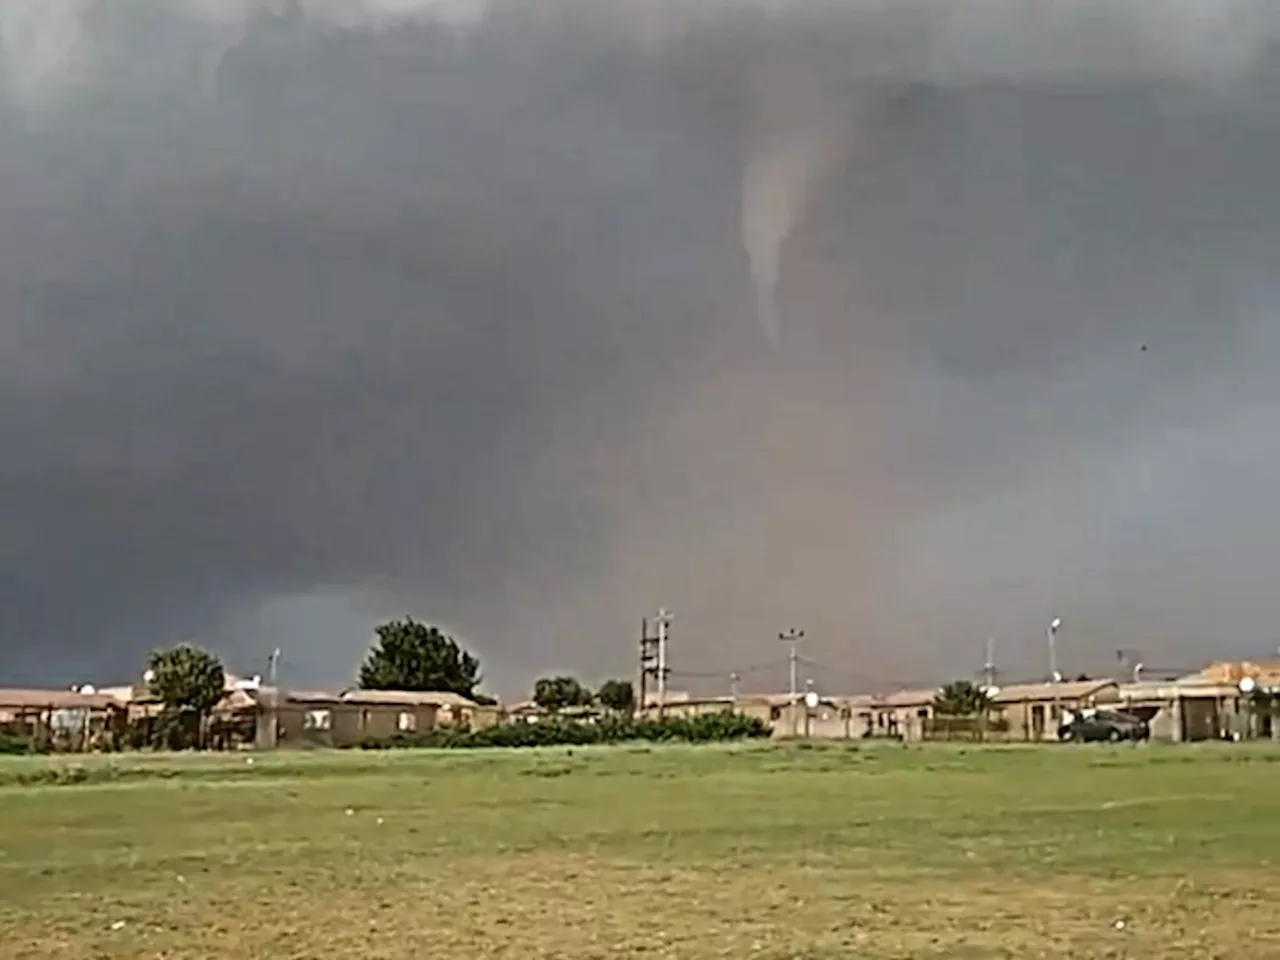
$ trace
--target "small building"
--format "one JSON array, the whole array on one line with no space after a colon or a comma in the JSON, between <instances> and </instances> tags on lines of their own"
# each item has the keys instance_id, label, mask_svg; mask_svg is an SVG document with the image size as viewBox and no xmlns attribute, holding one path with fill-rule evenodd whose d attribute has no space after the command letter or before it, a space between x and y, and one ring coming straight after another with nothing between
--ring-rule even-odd
<instances>
[{"instance_id":1,"label":"small building","mask_svg":"<svg viewBox=\"0 0 1280 960\"><path fill-rule=\"evenodd\" d=\"M1197 672L1169 681L1140 681L1120 685L1120 698L1126 710L1148 721L1153 738L1177 742L1225 739L1280 738L1280 726L1268 711L1259 712L1253 708L1253 695L1241 687L1262 690L1280 690L1280 663L1273 661L1216 662Z\"/></svg>"},{"instance_id":2,"label":"small building","mask_svg":"<svg viewBox=\"0 0 1280 960\"><path fill-rule=\"evenodd\" d=\"M257 720L256 745L265 749L281 746L354 746L363 742L421 735L446 726L476 729L498 723L501 715L499 707L482 705L452 692L349 689L337 692L323 691L280 691L264 687L253 697Z\"/></svg>"},{"instance_id":3,"label":"small building","mask_svg":"<svg viewBox=\"0 0 1280 960\"><path fill-rule=\"evenodd\" d=\"M863 738L887 738L914 741L924 739L929 721L934 715L934 701L938 694L938 688L906 689L883 695L859 696L852 699L852 711L854 715L854 728Z\"/></svg>"},{"instance_id":4,"label":"small building","mask_svg":"<svg viewBox=\"0 0 1280 960\"><path fill-rule=\"evenodd\" d=\"M113 697L86 687L76 690L0 689L0 730L29 739L42 746L68 750L88 750L115 740L124 722L124 705Z\"/></svg>"},{"instance_id":5,"label":"small building","mask_svg":"<svg viewBox=\"0 0 1280 960\"><path fill-rule=\"evenodd\" d=\"M1110 678L1053 683L1047 682L998 686L990 699L992 708L988 715L992 731L1001 730L1003 739L1018 741L1056 740L1058 731L1068 713L1075 714L1083 710L1117 702L1119 698L1118 684Z\"/></svg>"},{"instance_id":6,"label":"small building","mask_svg":"<svg viewBox=\"0 0 1280 960\"><path fill-rule=\"evenodd\" d=\"M411 704L420 707L436 707L435 725L462 727L469 729L479 729L499 723L503 714L500 706L482 704L451 691L405 691L350 688L341 692L340 697L344 702L359 703L367 706L388 704L393 705Z\"/></svg>"},{"instance_id":7,"label":"small building","mask_svg":"<svg viewBox=\"0 0 1280 960\"><path fill-rule=\"evenodd\" d=\"M266 748L300 746L354 746L366 741L428 733L437 727L438 706L434 703L423 702L407 692L400 698L381 696L373 698L349 697L340 693L321 691L281 691L267 690L259 697L257 747Z\"/></svg>"},{"instance_id":8,"label":"small building","mask_svg":"<svg viewBox=\"0 0 1280 960\"><path fill-rule=\"evenodd\" d=\"M772 722L772 733L775 738L795 738L837 740L850 738L854 735L850 711L844 699L821 696L812 708L805 700L803 695L798 695L793 699L790 694L769 697L769 711Z\"/></svg>"}]
</instances>

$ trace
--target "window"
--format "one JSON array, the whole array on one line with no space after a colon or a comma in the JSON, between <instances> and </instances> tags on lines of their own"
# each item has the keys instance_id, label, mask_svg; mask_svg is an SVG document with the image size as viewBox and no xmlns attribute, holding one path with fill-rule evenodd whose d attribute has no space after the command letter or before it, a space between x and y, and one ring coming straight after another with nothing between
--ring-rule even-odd
<instances>
[{"instance_id":1,"label":"window","mask_svg":"<svg viewBox=\"0 0 1280 960\"><path fill-rule=\"evenodd\" d=\"M398 716L397 727L400 733L411 733L416 731L416 715L411 712L401 712Z\"/></svg>"},{"instance_id":2,"label":"window","mask_svg":"<svg viewBox=\"0 0 1280 960\"><path fill-rule=\"evenodd\" d=\"M331 712L328 710L309 710L304 717L304 729L312 731L327 731L331 729Z\"/></svg>"}]
</instances>

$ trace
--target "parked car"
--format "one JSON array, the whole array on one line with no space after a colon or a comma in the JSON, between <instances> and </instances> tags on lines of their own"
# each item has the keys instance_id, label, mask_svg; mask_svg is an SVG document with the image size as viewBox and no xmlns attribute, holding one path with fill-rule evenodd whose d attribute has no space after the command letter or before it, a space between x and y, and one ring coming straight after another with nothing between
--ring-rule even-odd
<instances>
[{"instance_id":1,"label":"parked car","mask_svg":"<svg viewBox=\"0 0 1280 960\"><path fill-rule=\"evenodd\" d=\"M1059 740L1084 742L1105 741L1115 742L1124 741L1146 741L1150 735L1148 724L1140 718L1124 712L1098 710L1074 716L1059 728L1058 734Z\"/></svg>"}]
</instances>

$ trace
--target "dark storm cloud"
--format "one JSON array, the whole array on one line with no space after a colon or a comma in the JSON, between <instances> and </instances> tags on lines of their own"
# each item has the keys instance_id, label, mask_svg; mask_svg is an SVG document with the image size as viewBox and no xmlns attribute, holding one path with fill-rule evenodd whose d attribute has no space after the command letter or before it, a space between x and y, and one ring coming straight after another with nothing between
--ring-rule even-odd
<instances>
[{"instance_id":1,"label":"dark storm cloud","mask_svg":"<svg viewBox=\"0 0 1280 960\"><path fill-rule=\"evenodd\" d=\"M637 617L661 601L680 611L678 666L708 672L773 658L776 627L801 620L830 684L966 670L993 631L1016 669L1040 669L1036 635L1051 612L1077 625L1075 657L1092 669L1116 647L1142 646L1151 661L1267 647L1263 570L1276 552L1258 528L1280 457L1259 424L1270 404L1279 197L1269 184L1280 162L1279 73L1268 49L1280 17L1259 4L1055 4L797 4L279 4L47 2L6 4L0 16L5 88L0 128L0 626L6 675L53 680L117 672L151 646L181 635L209 639L242 664L284 645L298 675L326 683L347 673L375 609L439 618L475 642L497 682L517 688L542 668L627 671ZM771 149L757 212L777 242L778 346L757 325L758 292L743 237L743 171Z\"/></svg>"}]
</instances>

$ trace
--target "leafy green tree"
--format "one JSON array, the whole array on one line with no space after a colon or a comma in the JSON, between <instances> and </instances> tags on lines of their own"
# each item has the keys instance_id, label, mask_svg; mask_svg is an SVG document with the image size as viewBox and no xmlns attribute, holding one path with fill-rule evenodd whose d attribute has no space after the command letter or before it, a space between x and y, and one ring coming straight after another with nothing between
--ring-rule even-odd
<instances>
[{"instance_id":1,"label":"leafy green tree","mask_svg":"<svg viewBox=\"0 0 1280 960\"><path fill-rule=\"evenodd\" d=\"M631 714L635 707L635 697L632 682L616 679L612 679L605 682L597 691L596 698L601 705L607 709L621 713Z\"/></svg>"},{"instance_id":2,"label":"leafy green tree","mask_svg":"<svg viewBox=\"0 0 1280 960\"><path fill-rule=\"evenodd\" d=\"M430 692L453 692L471 699L481 679L479 661L438 628L407 618L384 623L376 628L374 645L359 672L359 684L362 688Z\"/></svg>"},{"instance_id":3,"label":"leafy green tree","mask_svg":"<svg viewBox=\"0 0 1280 960\"><path fill-rule=\"evenodd\" d=\"M202 648L189 644L181 644L172 648L154 652L149 659L146 677L149 689L162 702L169 727L187 731L186 739L200 746L205 720L223 699L225 684L225 672L219 659ZM168 739L167 746L182 746L181 738L175 734ZM183 716L193 718L194 724L183 722Z\"/></svg>"},{"instance_id":4,"label":"leafy green tree","mask_svg":"<svg viewBox=\"0 0 1280 960\"><path fill-rule=\"evenodd\" d=\"M942 687L934 700L934 710L939 716L958 717L976 716L985 713L989 705L986 693L979 685L967 680L960 680L949 683Z\"/></svg>"},{"instance_id":5,"label":"leafy green tree","mask_svg":"<svg viewBox=\"0 0 1280 960\"><path fill-rule=\"evenodd\" d=\"M548 711L555 712L571 707L590 705L593 699L591 691L576 679L568 676L540 678L535 685L533 700L538 706Z\"/></svg>"}]
</instances>

